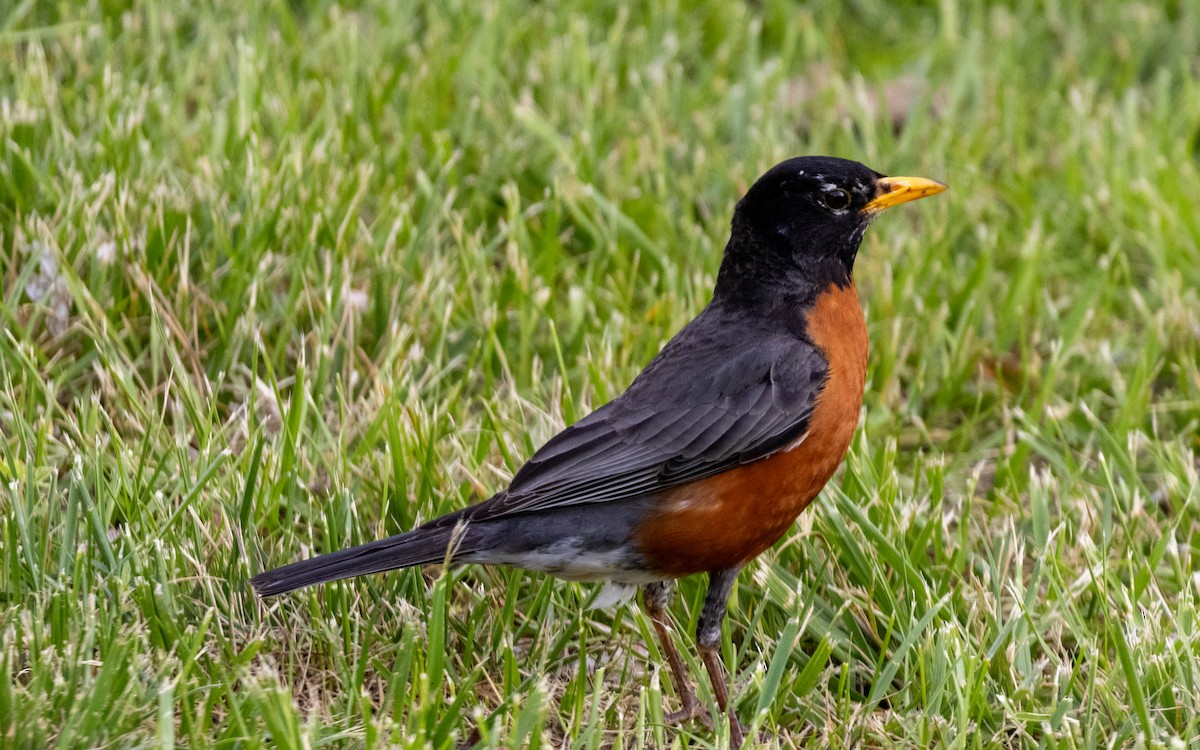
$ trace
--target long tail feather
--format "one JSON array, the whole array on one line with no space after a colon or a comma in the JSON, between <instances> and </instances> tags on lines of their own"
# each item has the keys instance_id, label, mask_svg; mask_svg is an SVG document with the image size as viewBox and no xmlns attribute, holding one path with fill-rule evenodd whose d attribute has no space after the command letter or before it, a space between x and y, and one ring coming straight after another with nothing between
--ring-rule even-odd
<instances>
[{"instance_id":1,"label":"long tail feather","mask_svg":"<svg viewBox=\"0 0 1200 750\"><path fill-rule=\"evenodd\" d=\"M301 588L344 578L437 562L444 560L454 539L455 526L433 529L415 529L405 533L294 563L259 574L249 582L262 597L273 596Z\"/></svg>"}]
</instances>

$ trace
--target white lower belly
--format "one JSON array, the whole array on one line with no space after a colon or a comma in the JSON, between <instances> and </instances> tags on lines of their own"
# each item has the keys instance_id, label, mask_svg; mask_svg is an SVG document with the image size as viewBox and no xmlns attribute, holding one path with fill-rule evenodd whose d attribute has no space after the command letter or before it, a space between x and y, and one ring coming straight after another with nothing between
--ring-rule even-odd
<instances>
[{"instance_id":1,"label":"white lower belly","mask_svg":"<svg viewBox=\"0 0 1200 750\"><path fill-rule=\"evenodd\" d=\"M578 538L568 538L537 549L517 552L505 551L488 551L472 556L472 562L507 566L541 572L560 578L573 581L609 581L622 584L641 585L665 580L663 576L640 568L637 564L637 554L626 548L592 550L584 548Z\"/></svg>"}]
</instances>

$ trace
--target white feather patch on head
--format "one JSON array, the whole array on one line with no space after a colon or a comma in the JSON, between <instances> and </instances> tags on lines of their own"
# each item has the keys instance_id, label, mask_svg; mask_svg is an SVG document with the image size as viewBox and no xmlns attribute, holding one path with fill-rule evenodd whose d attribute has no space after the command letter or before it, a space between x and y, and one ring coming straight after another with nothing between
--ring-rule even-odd
<instances>
[{"instance_id":1,"label":"white feather patch on head","mask_svg":"<svg viewBox=\"0 0 1200 750\"><path fill-rule=\"evenodd\" d=\"M638 587L632 584L613 582L609 581L588 606L588 610L606 609L623 604L632 599L636 593Z\"/></svg>"}]
</instances>

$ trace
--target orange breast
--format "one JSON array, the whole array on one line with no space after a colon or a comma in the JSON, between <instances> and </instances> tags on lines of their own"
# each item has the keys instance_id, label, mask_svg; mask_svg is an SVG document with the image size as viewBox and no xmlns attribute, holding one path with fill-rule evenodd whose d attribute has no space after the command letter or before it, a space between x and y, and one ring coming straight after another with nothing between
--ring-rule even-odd
<instances>
[{"instance_id":1,"label":"orange breast","mask_svg":"<svg viewBox=\"0 0 1200 750\"><path fill-rule=\"evenodd\" d=\"M830 366L827 381L816 403L805 437L791 448L721 474L669 490L662 497L662 509L638 529L638 548L656 572L677 576L741 566L777 541L834 474L850 445L862 402L868 347L865 324L854 283L843 289L832 284L818 299L807 317L809 337L823 352Z\"/></svg>"}]
</instances>

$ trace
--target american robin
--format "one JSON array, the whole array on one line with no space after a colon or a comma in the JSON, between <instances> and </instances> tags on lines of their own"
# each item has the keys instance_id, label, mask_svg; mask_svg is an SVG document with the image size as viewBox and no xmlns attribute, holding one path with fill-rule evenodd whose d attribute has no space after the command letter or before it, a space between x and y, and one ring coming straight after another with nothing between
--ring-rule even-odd
<instances>
[{"instance_id":1,"label":"american robin","mask_svg":"<svg viewBox=\"0 0 1200 750\"><path fill-rule=\"evenodd\" d=\"M710 576L695 639L720 710L729 714L732 746L740 746L745 733L733 712L718 648L728 597L740 569L780 538L832 476L851 443L863 397L869 340L851 271L866 228L882 209L945 191L946 185L925 178L887 177L855 162L831 157L802 157L784 161L761 176L737 205L711 302L665 346L623 394L554 436L517 472L509 486L485 501L443 516L405 533L268 571L250 580L262 597L336 579L443 561L514 566L577 581L606 581L628 595L641 585L644 606L659 635L682 706L666 718L673 723L708 716L697 699L670 634L665 609L672 579L700 572Z\"/></svg>"}]
</instances>

